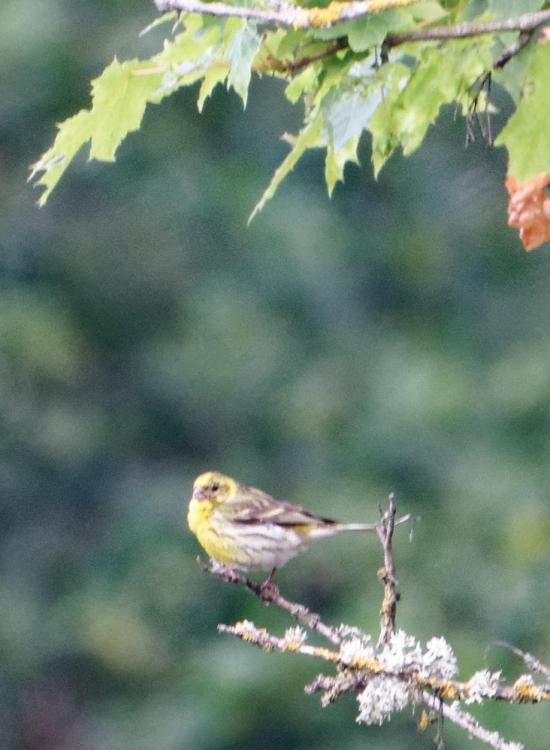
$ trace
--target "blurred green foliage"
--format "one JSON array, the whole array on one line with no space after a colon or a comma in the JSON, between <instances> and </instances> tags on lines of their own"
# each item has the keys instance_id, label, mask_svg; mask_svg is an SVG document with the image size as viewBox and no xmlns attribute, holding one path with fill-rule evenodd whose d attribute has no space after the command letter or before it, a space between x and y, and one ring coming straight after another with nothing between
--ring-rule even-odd
<instances>
[{"instance_id":1,"label":"blurred green foliage","mask_svg":"<svg viewBox=\"0 0 550 750\"><path fill-rule=\"evenodd\" d=\"M550 524L548 507L550 430L550 255L543 251L527 256L506 224L502 157L479 142L463 151L463 134L448 111L419 153L409 160L393 159L375 184L367 171L352 167L330 203L326 198L320 158L309 157L258 220L246 228L249 211L286 148L274 136L299 122L272 80L254 84L245 115L237 96L218 92L199 117L193 90L146 114L144 129L124 143L117 164L73 168L44 210L25 181L29 165L51 140L55 123L88 102L88 82L114 56L147 52L151 40L136 37L153 15L151 3L46 0L40 5L23 0L0 9L0 45L3 50L0 119L1 160L0 429L2 433L0 531L0 747L29 750L278 750L282 749L431 748L431 737L417 733L410 715L380 730L355 726L353 700L323 710L301 688L322 666L285 655L269 656L216 633L216 623L246 617L281 633L288 622L243 592L204 577L194 563L198 545L185 528L184 512L194 474L213 467L341 520L373 520L389 489L396 490L401 509L422 516L411 544L401 531L395 548L403 596L398 624L423 639L443 633L456 648L464 676L488 663L514 677L522 667L508 655L486 645L501 638L546 658L550 642ZM375 544L350 537L321 543L279 573L283 592L323 612L325 619L376 629L380 590L375 574L381 558ZM485 722L536 750L547 746L548 712L542 707L493 706L482 711ZM467 737L446 727L448 750L472 746Z\"/></svg>"}]
</instances>

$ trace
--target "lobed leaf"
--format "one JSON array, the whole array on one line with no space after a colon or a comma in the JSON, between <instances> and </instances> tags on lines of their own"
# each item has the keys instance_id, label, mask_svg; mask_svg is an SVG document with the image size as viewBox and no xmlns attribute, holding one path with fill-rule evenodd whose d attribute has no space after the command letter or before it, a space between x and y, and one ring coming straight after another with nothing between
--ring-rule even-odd
<instances>
[{"instance_id":1,"label":"lobed leaf","mask_svg":"<svg viewBox=\"0 0 550 750\"><path fill-rule=\"evenodd\" d=\"M333 91L325 99L322 106L323 117L327 134L327 140L336 151L341 150L351 140L359 136L367 127L372 116L382 99L381 91L377 88L370 90L365 86L362 90L357 88L346 91Z\"/></svg>"},{"instance_id":2,"label":"lobed leaf","mask_svg":"<svg viewBox=\"0 0 550 750\"><path fill-rule=\"evenodd\" d=\"M252 63L259 49L261 40L256 31L255 25L242 20L231 19L226 24L226 39L227 47L225 56L230 68L228 78L228 83L239 94L246 108L248 90L252 73Z\"/></svg>"},{"instance_id":3,"label":"lobed leaf","mask_svg":"<svg viewBox=\"0 0 550 750\"><path fill-rule=\"evenodd\" d=\"M248 223L250 223L257 213L262 210L268 200L272 198L280 184L295 166L306 150L317 147L322 145L321 133L322 127L322 116L319 113L311 122L307 124L293 141L292 149L276 171L268 187L264 192L260 200L254 208L249 218Z\"/></svg>"},{"instance_id":4,"label":"lobed leaf","mask_svg":"<svg viewBox=\"0 0 550 750\"><path fill-rule=\"evenodd\" d=\"M260 43L258 33L243 21L212 21L196 15L188 15L185 20L185 30L166 42L162 51L147 60L135 59L120 63L116 58L92 84L92 105L60 124L54 144L32 167L30 179L36 179L36 184L45 188L39 200L39 205L43 205L76 154L86 143L90 142L90 157L102 161L113 161L119 146L126 136L139 128L148 103L157 103L179 88L203 79L198 98L199 111L216 85L226 79L246 103L246 96L251 75L251 67Z\"/></svg>"},{"instance_id":5,"label":"lobed leaf","mask_svg":"<svg viewBox=\"0 0 550 750\"><path fill-rule=\"evenodd\" d=\"M221 83L227 79L229 72L229 67L226 63L214 61L206 71L199 91L199 95L197 100L197 104L199 112L202 112L206 100L212 93L217 84Z\"/></svg>"},{"instance_id":6,"label":"lobed leaf","mask_svg":"<svg viewBox=\"0 0 550 750\"><path fill-rule=\"evenodd\" d=\"M411 74L410 68L400 63L388 63L382 67L378 73L379 85L382 96L382 101L370 119L368 128L372 136L372 158L374 173L376 177L384 164L400 143L396 134L398 128L396 122L398 110L396 104Z\"/></svg>"},{"instance_id":7,"label":"lobed leaf","mask_svg":"<svg viewBox=\"0 0 550 750\"><path fill-rule=\"evenodd\" d=\"M450 22L496 18L536 10L546 4L539 0L482 0L470 2L426 0L352 21L339 22L328 28L257 30L257 23L235 18L165 14L148 28L171 21L178 33L164 44L162 51L147 60L113 61L92 84L92 106L60 124L54 144L33 167L31 177L45 189L38 201L42 206L80 148L90 141L90 158L111 162L126 135L140 127L147 103L157 103L181 87L200 81L197 103L199 112L219 82L236 91L245 106L253 70L289 79L284 93L291 103L305 102L305 124L250 217L254 218L308 148L326 147L325 173L329 194L343 177L347 161L357 161L357 149L363 129L372 134L372 158L375 175L399 146L406 157L418 148L444 105L454 103L466 114L473 97L473 88L493 67L493 57L510 47L516 36L509 33L492 34L464 39L408 43L380 54L379 50L388 34ZM550 171L550 137L547 125L550 113L550 44L530 44L495 73L495 78L510 93L518 108L496 141L510 150L510 170L519 180Z\"/></svg>"},{"instance_id":8,"label":"lobed leaf","mask_svg":"<svg viewBox=\"0 0 550 750\"><path fill-rule=\"evenodd\" d=\"M331 196L336 184L344 179L344 168L348 161L354 163L358 164L357 150L360 138L360 134L355 136L346 143L346 145L337 150L330 143L327 147L327 153L325 163L325 177L329 196Z\"/></svg>"},{"instance_id":9,"label":"lobed leaf","mask_svg":"<svg viewBox=\"0 0 550 750\"><path fill-rule=\"evenodd\" d=\"M137 130L140 126L147 102L158 87L158 74L138 75L142 64L137 60L128 61L121 64L115 59L92 85L93 106L92 110L93 128L91 136L90 158L106 161L113 161L119 144L128 133Z\"/></svg>"},{"instance_id":10,"label":"lobed leaf","mask_svg":"<svg viewBox=\"0 0 550 750\"><path fill-rule=\"evenodd\" d=\"M31 168L30 181L36 178L36 185L46 188L37 202L42 206L46 203L48 197L59 181L65 170L82 146L91 139L93 124L93 116L91 111L83 110L58 125L58 131L54 143Z\"/></svg>"},{"instance_id":11,"label":"lobed leaf","mask_svg":"<svg viewBox=\"0 0 550 750\"><path fill-rule=\"evenodd\" d=\"M429 127L435 120L442 106L455 101L463 105L471 99L471 87L492 65L491 47L492 39L487 38L463 41L450 41L439 48L428 48L421 54L417 67L395 105L399 110L397 121L397 136L405 155L409 155L419 147Z\"/></svg>"},{"instance_id":12,"label":"lobed leaf","mask_svg":"<svg viewBox=\"0 0 550 750\"><path fill-rule=\"evenodd\" d=\"M509 174L513 175L517 180L522 181L541 173L550 173L550 129L548 125L550 121L550 98L548 94L550 90L550 43L536 45L531 56L523 88L523 97L519 103L516 110L496 140L496 145L505 146L509 153Z\"/></svg>"},{"instance_id":13,"label":"lobed leaf","mask_svg":"<svg viewBox=\"0 0 550 750\"><path fill-rule=\"evenodd\" d=\"M76 154L87 142L91 141L90 157L108 161L113 161L118 146L123 138L130 132L139 128L148 98L159 85L160 75L139 76L135 73L143 66L137 59L120 64L115 58L98 79L94 80L92 84L93 101L91 110L82 110L76 115L58 125L58 133L53 145L32 168L30 180L40 175L37 184L46 188L39 200L39 205L44 205L49 195Z\"/></svg>"}]
</instances>

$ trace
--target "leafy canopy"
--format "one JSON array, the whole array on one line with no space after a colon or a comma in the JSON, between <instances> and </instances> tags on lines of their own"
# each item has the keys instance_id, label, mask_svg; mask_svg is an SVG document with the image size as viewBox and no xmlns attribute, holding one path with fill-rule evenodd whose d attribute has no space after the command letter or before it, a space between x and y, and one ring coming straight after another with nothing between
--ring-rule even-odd
<instances>
[{"instance_id":1,"label":"leafy canopy","mask_svg":"<svg viewBox=\"0 0 550 750\"><path fill-rule=\"evenodd\" d=\"M218 84L234 90L245 104L252 74L277 76L288 82L284 93L292 104L304 103L304 123L298 135L284 135L291 148L252 212L252 218L267 202L307 149L325 149L325 174L329 195L343 178L346 162L357 162L357 148L364 130L371 133L373 167L376 174L398 148L407 156L419 147L442 106L453 103L468 118L490 106L488 99L490 75L511 95L516 107L496 142L509 151L510 171L519 182L550 171L549 100L546 92L550 90L550 45L539 31L543 16L521 35L519 23L513 31L503 30L506 19L542 10L546 4L537 0L428 0L420 3L409 0L379 0L368 14L355 18L353 4L343 2L307 9L301 21L283 24L255 18L230 16L251 7L269 13L269 3L243 7L237 1L225 6L228 15L213 16L208 8L202 13L164 13L149 28L165 23L167 31L162 50L148 59L119 62L116 58L92 84L92 105L60 124L54 143L33 167L32 176L44 190L38 202L43 205L80 148L90 142L90 158L113 162L118 147L127 134L139 128L147 103L158 103L181 87L198 84L199 111ZM465 38L452 32L465 22L473 26L473 33ZM426 38L434 29L450 38Z\"/></svg>"}]
</instances>

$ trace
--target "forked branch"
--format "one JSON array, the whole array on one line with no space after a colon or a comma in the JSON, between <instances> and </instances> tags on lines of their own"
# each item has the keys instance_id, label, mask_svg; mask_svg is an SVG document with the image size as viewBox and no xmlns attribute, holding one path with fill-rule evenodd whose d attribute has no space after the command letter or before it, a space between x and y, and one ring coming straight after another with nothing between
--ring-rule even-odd
<instances>
[{"instance_id":1,"label":"forked branch","mask_svg":"<svg viewBox=\"0 0 550 750\"><path fill-rule=\"evenodd\" d=\"M334 0L325 7L313 7L307 8L281 0L248 6L234 5L223 2L205 2L201 0L155 0L155 5L160 12L175 11L185 13L195 13L209 16L241 18L270 26L300 30L331 27L341 22L355 20L374 15L390 8L403 7L416 4L420 0ZM466 22L455 24L446 24L414 30L400 34L392 34L387 37L384 47L391 48L405 43L438 40L461 39L494 33L511 32L519 32L523 35L532 32L544 23L550 22L550 9L485 23Z\"/></svg>"},{"instance_id":2,"label":"forked branch","mask_svg":"<svg viewBox=\"0 0 550 750\"><path fill-rule=\"evenodd\" d=\"M396 498L391 493L387 509L381 513L377 534L383 550L384 565L377 575L385 585L380 615L380 634L376 645L367 633L348 625L331 626L301 603L293 602L282 596L277 586L261 584L226 566L214 561L201 565L204 571L226 582L244 586L263 602L277 606L299 622L302 627L289 627L283 637L275 636L247 619L231 625L219 625L219 631L231 634L268 652L291 652L318 659L336 669L334 674L319 674L305 689L308 694L321 692L321 705L326 706L345 694L355 694L359 706L358 721L367 724L380 724L408 705L423 707L419 724L425 730L432 720L440 725L441 717L452 722L494 750L521 750L521 745L506 740L497 732L485 727L463 706L493 700L515 703L531 703L550 702L550 670L532 655L502 643L522 658L531 673L522 675L513 683L504 683L500 674L481 669L464 682L456 679L457 669L456 659L450 645L441 637L433 638L423 647L417 639L394 627L399 598L392 542L395 526L409 520L409 515L396 520ZM331 648L306 643L308 630L325 638L332 644ZM539 675L538 684L533 675Z\"/></svg>"}]
</instances>

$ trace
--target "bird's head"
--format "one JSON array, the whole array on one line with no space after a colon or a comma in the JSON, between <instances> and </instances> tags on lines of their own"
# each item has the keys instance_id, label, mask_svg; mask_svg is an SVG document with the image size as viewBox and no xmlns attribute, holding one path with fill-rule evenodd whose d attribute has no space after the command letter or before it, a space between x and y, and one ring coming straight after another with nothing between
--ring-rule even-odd
<instances>
[{"instance_id":1,"label":"bird's head","mask_svg":"<svg viewBox=\"0 0 550 750\"><path fill-rule=\"evenodd\" d=\"M235 496L239 487L235 480L219 472L208 471L198 476L195 481L193 487L193 499L201 501L208 501L212 503L219 504Z\"/></svg>"}]
</instances>

